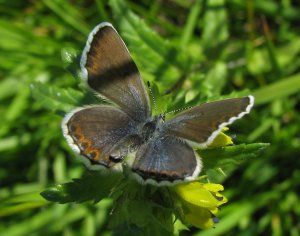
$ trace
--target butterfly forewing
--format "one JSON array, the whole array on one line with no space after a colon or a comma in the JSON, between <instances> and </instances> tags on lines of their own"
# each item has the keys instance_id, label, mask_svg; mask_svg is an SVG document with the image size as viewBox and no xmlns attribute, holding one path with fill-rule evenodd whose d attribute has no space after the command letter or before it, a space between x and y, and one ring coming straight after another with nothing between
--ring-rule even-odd
<instances>
[{"instance_id":1,"label":"butterfly forewing","mask_svg":"<svg viewBox=\"0 0 300 236\"><path fill-rule=\"evenodd\" d=\"M200 146L204 147L210 144L218 134L225 126L230 124L241 117L250 112L254 102L254 98L251 96L247 96L247 97L228 99L223 100L214 102L206 103L189 109L184 112L180 113L172 118L166 121L163 129L165 133L171 135L183 138L192 141L196 143Z\"/></svg>"},{"instance_id":2,"label":"butterfly forewing","mask_svg":"<svg viewBox=\"0 0 300 236\"><path fill-rule=\"evenodd\" d=\"M126 46L121 38L111 24L107 23L102 23L96 27L90 34L81 59L81 66L84 74L90 87L116 104L133 119L137 121L145 121L151 114L150 104L148 95L139 73L137 66L132 59Z\"/></svg>"}]
</instances>

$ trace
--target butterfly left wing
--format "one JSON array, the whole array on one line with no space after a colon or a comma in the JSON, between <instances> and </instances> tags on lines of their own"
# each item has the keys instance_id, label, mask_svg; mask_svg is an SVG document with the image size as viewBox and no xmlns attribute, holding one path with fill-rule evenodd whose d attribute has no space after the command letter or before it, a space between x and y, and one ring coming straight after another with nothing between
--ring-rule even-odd
<instances>
[{"instance_id":1,"label":"butterfly left wing","mask_svg":"<svg viewBox=\"0 0 300 236\"><path fill-rule=\"evenodd\" d=\"M173 137L166 136L162 136L150 140L139 148L132 166L132 171L142 178L142 182L162 185L179 180L183 181L194 180L198 175L202 166L200 159L196 155L192 148L186 143Z\"/></svg>"},{"instance_id":2,"label":"butterfly left wing","mask_svg":"<svg viewBox=\"0 0 300 236\"><path fill-rule=\"evenodd\" d=\"M166 134L186 139L195 143L200 147L207 147L215 138L220 132L223 128L232 123L236 120L242 117L246 114L249 113L254 103L254 96L248 96L246 97L229 99L213 102L202 104L198 106L193 107L177 115L166 121L163 127L163 132Z\"/></svg>"}]
</instances>

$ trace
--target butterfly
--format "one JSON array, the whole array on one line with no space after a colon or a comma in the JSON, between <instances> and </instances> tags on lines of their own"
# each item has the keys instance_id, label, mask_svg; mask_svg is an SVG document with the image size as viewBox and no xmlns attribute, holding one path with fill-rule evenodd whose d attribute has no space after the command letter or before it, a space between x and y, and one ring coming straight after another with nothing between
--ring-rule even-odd
<instances>
[{"instance_id":1,"label":"butterfly","mask_svg":"<svg viewBox=\"0 0 300 236\"><path fill-rule=\"evenodd\" d=\"M152 116L150 102L148 94L137 67L121 37L110 23L105 22L96 26L89 35L81 59L81 68L83 76L89 87L99 95L109 100L113 105L94 105L76 109L67 114L63 120L62 125L63 133L71 148L81 156L90 169L94 170L104 168L113 169L123 163L128 155L134 156L130 168L134 176L144 183L163 185L176 183L182 181L190 181L196 179L202 168L201 159L191 146L195 145L203 148L210 145L223 128L249 113L254 103L254 97L250 95L245 97L228 99L202 104L185 110L166 120L164 115Z\"/></svg>"}]
</instances>

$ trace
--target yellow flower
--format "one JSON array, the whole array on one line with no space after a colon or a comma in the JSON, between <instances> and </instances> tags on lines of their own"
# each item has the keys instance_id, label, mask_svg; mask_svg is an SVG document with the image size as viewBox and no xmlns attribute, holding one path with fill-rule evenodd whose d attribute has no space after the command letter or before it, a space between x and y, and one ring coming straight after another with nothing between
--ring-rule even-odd
<instances>
[{"instance_id":1,"label":"yellow flower","mask_svg":"<svg viewBox=\"0 0 300 236\"><path fill-rule=\"evenodd\" d=\"M191 182L174 186L173 189L177 194L180 200L183 210L183 217L182 221L187 224L192 225L199 228L209 228L213 227L217 220L216 215L218 211L218 207L223 204L227 202L227 199L218 192L223 190L223 186L218 184L205 184L194 181L196 182Z\"/></svg>"},{"instance_id":2,"label":"yellow flower","mask_svg":"<svg viewBox=\"0 0 300 236\"><path fill-rule=\"evenodd\" d=\"M183 215L181 220L185 223L202 229L209 228L213 227L218 221L216 215L218 212L218 207L223 204L227 202L227 199L222 195L218 192L224 190L223 186L219 184L203 183L197 181L186 183L172 187L177 194L180 200L183 210ZM231 137L230 137L223 133L229 129L225 127L208 147L209 148L216 148L225 146L233 144Z\"/></svg>"},{"instance_id":3,"label":"yellow flower","mask_svg":"<svg viewBox=\"0 0 300 236\"><path fill-rule=\"evenodd\" d=\"M223 133L224 132L230 130L228 129L230 128L226 127L224 128L223 128L222 132L219 133L217 137L214 140L208 147L211 148L216 148L229 145L233 144L233 142L230 136L227 135Z\"/></svg>"}]
</instances>

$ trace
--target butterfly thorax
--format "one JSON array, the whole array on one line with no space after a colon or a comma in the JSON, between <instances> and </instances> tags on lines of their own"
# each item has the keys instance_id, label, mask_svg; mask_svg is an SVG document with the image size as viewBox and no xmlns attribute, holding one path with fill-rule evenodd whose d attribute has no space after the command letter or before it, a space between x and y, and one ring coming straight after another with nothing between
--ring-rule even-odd
<instances>
[{"instance_id":1,"label":"butterfly thorax","mask_svg":"<svg viewBox=\"0 0 300 236\"><path fill-rule=\"evenodd\" d=\"M156 137L160 134L160 130L162 125L164 122L164 117L165 116L161 115L160 116L156 116L152 118L144 123L142 123L136 131L137 133L132 134L127 136L120 140L117 144L113 146L109 153L110 158L114 160L115 162L120 161L126 156L130 153L137 151L140 146L146 143L151 139Z\"/></svg>"},{"instance_id":2,"label":"butterfly thorax","mask_svg":"<svg viewBox=\"0 0 300 236\"><path fill-rule=\"evenodd\" d=\"M160 116L156 116L151 120L147 122L142 126L141 133L141 137L143 141L143 142L147 142L150 139L155 137L159 132L161 127L164 122L164 116L162 115L158 115Z\"/></svg>"}]
</instances>

